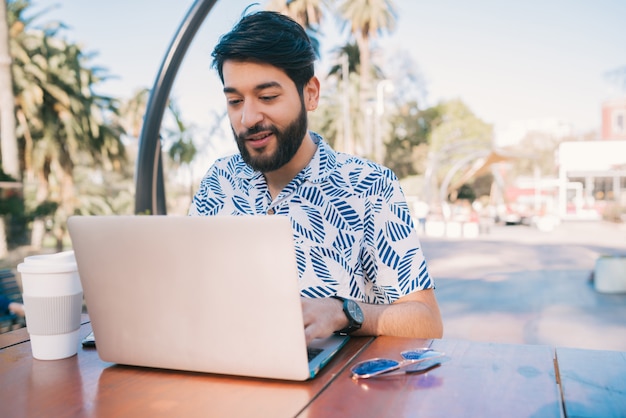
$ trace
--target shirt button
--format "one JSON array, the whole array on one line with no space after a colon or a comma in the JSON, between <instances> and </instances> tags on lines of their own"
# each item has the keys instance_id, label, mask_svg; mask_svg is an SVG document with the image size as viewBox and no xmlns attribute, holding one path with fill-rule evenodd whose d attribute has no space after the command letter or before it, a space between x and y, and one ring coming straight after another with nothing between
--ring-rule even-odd
<instances>
[{"instance_id":1,"label":"shirt button","mask_svg":"<svg viewBox=\"0 0 626 418\"><path fill-rule=\"evenodd\" d=\"M274 209L270 208L269 210L268 208L267 214L269 215L273 215L275 213Z\"/></svg>"}]
</instances>

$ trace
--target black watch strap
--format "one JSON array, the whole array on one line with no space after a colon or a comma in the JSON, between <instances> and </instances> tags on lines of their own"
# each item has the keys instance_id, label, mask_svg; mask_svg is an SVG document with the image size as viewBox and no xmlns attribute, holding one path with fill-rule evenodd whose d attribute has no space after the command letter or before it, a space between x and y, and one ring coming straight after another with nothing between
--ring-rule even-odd
<instances>
[{"instance_id":1,"label":"black watch strap","mask_svg":"<svg viewBox=\"0 0 626 418\"><path fill-rule=\"evenodd\" d=\"M364 319L362 311L360 307L355 301L338 296L335 295L330 297L338 300L342 302L343 306L343 311L347 318L349 322L347 327L342 329L335 332L335 334L342 335L347 335L361 328Z\"/></svg>"}]
</instances>

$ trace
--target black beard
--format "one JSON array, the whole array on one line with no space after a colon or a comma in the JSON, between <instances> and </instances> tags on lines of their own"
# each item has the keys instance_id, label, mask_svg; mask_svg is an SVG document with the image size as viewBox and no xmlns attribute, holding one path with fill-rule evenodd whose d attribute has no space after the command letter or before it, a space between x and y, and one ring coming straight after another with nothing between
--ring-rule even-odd
<instances>
[{"instance_id":1,"label":"black beard","mask_svg":"<svg viewBox=\"0 0 626 418\"><path fill-rule=\"evenodd\" d=\"M233 131L237 145L243 160L256 171L265 172L269 172L274 171L282 167L292 159L300 147L303 141L307 131L307 113L303 103L300 112L296 119L292 122L282 131L272 125L268 127L257 125L240 134L235 133L234 128ZM261 131L271 131L275 136L277 140L277 149L272 155L264 155L252 156L245 145L245 138Z\"/></svg>"}]
</instances>

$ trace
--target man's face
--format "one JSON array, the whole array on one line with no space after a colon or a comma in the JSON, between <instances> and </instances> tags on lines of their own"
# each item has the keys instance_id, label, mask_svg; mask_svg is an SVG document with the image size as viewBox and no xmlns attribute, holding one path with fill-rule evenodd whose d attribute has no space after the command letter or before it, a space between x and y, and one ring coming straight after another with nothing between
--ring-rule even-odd
<instances>
[{"instance_id":1,"label":"man's face","mask_svg":"<svg viewBox=\"0 0 626 418\"><path fill-rule=\"evenodd\" d=\"M307 131L307 111L303 97L299 94L293 81L281 70L271 65L247 62L226 61L223 66L224 90L227 101L228 114L238 147L244 161L256 170L263 172L269 172L281 168L292 159L300 147Z\"/></svg>"}]
</instances>

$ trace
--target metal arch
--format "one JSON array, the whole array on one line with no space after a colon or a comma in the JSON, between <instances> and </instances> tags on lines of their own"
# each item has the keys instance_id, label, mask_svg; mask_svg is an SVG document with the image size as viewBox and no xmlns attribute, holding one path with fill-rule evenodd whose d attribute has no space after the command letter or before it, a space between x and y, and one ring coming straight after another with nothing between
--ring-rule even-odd
<instances>
[{"instance_id":1,"label":"metal arch","mask_svg":"<svg viewBox=\"0 0 626 418\"><path fill-rule=\"evenodd\" d=\"M135 214L166 215L165 194L161 153L160 130L165 109L175 77L186 52L199 28L217 0L196 0L187 13L172 41L162 63L150 95L139 140L139 146L136 170L135 193Z\"/></svg>"},{"instance_id":2,"label":"metal arch","mask_svg":"<svg viewBox=\"0 0 626 418\"><path fill-rule=\"evenodd\" d=\"M484 157L488 156L491 152L491 150L478 150L473 152L461 159L456 162L450 169L447 173L440 187L439 198L442 203L446 202L448 193L448 188L453 177L461 168L473 160Z\"/></svg>"}]
</instances>

